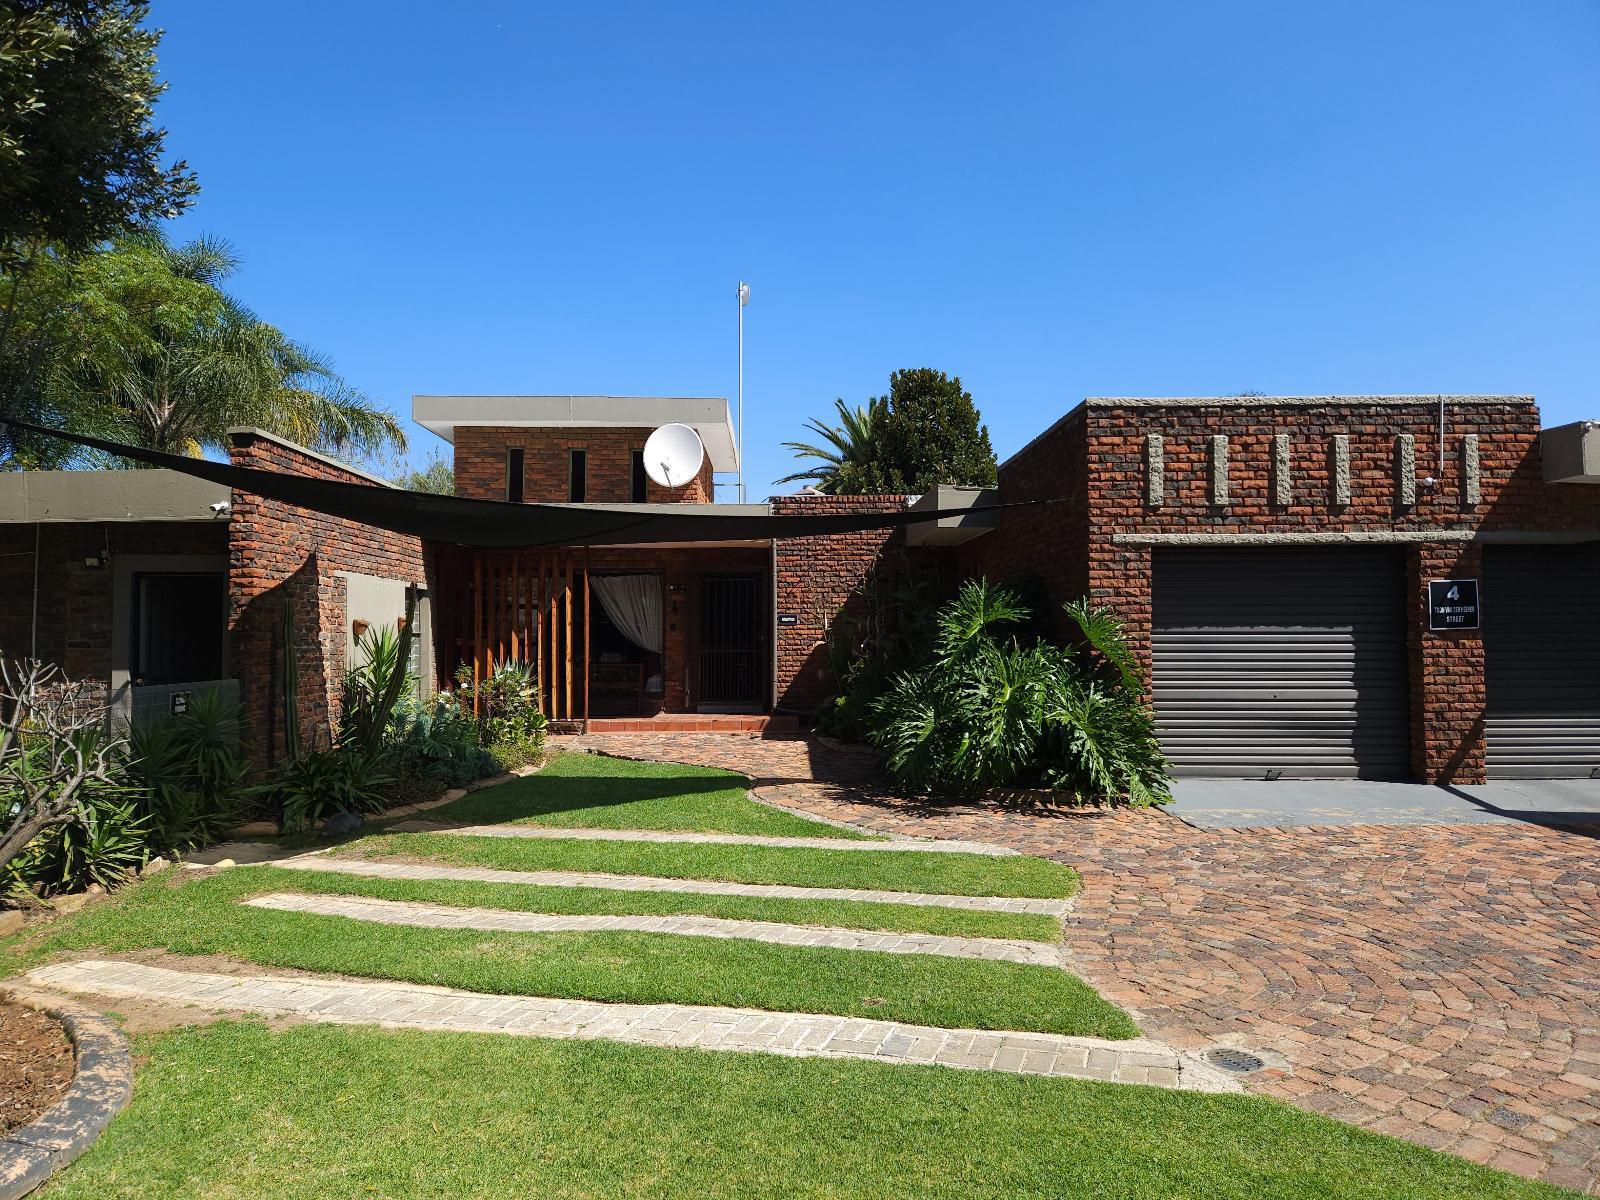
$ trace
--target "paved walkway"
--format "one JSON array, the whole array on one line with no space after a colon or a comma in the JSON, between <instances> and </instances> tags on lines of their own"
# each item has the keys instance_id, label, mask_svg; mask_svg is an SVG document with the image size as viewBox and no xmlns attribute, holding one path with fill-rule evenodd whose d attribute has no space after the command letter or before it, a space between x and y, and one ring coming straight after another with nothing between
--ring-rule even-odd
<instances>
[{"instance_id":1,"label":"paved walkway","mask_svg":"<svg viewBox=\"0 0 1600 1200\"><path fill-rule=\"evenodd\" d=\"M272 864L280 868L332 872L382 878L425 880L451 880L564 887L588 887L630 891L670 892L791 899L836 900L902 904L987 911L1063 915L1072 906L1070 900L995 897L878 890L739 883L633 875L563 871L525 871L407 863L384 860L346 859L319 852L280 860Z\"/></svg>"},{"instance_id":2,"label":"paved walkway","mask_svg":"<svg viewBox=\"0 0 1600 1200\"><path fill-rule=\"evenodd\" d=\"M493 995L396 982L366 982L317 977L204 974L129 962L88 960L43 966L27 974L32 983L66 992L333 1023L576 1039L605 1039L649 1045L859 1059L1144 1084L1207 1092L1238 1090L1236 1082L1214 1069L1149 1040L1116 1041L1042 1034L943 1029L856 1018L676 1004L643 1005Z\"/></svg>"},{"instance_id":3,"label":"paved walkway","mask_svg":"<svg viewBox=\"0 0 1600 1200\"><path fill-rule=\"evenodd\" d=\"M988 856L1015 856L1018 852L1008 847L973 841L920 839L902 837L883 840L854 840L846 838L797 837L625 829L571 828L513 824L443 827L435 832L463 836L506 838L615 841L687 844L712 844L853 851L942 853L961 853Z\"/></svg>"},{"instance_id":4,"label":"paved walkway","mask_svg":"<svg viewBox=\"0 0 1600 1200\"><path fill-rule=\"evenodd\" d=\"M1106 996L1136 1012L1147 1034L1190 1048L1220 1041L1273 1051L1289 1070L1251 1077L1252 1088L1319 1112L1521 1174L1600 1195L1600 841L1529 824L1272 829L1202 832L1155 811L1039 815L976 807L929 811L874 793L871 755L803 739L634 734L555 740L554 745L713 766L753 775L762 801L888 833L993 841L1074 865L1086 882L1067 924L1068 963Z\"/></svg>"},{"instance_id":5,"label":"paved walkway","mask_svg":"<svg viewBox=\"0 0 1600 1200\"><path fill-rule=\"evenodd\" d=\"M244 901L252 907L333 916L393 925L531 933L623 931L757 941L782 945L982 959L1060 968L1060 948L1042 942L813 926L691 915L556 915L488 908L460 907L358 897L296 893L274 893Z\"/></svg>"}]
</instances>

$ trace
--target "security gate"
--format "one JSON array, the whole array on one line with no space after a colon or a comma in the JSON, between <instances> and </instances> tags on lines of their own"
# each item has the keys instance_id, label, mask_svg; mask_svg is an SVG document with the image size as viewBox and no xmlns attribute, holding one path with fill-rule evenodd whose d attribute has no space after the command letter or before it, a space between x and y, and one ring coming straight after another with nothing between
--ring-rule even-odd
<instances>
[{"instance_id":1,"label":"security gate","mask_svg":"<svg viewBox=\"0 0 1600 1200\"><path fill-rule=\"evenodd\" d=\"M699 665L697 708L701 711L755 711L759 708L761 686L764 676L762 581L758 576L706 576L701 578Z\"/></svg>"},{"instance_id":2,"label":"security gate","mask_svg":"<svg viewBox=\"0 0 1600 1200\"><path fill-rule=\"evenodd\" d=\"M1409 726L1403 559L1394 548L1338 548L1163 550L1154 552L1153 615L1153 695L1160 737L1177 775L1247 778L1306 777L1406 778L1409 773Z\"/></svg>"},{"instance_id":3,"label":"security gate","mask_svg":"<svg viewBox=\"0 0 1600 1200\"><path fill-rule=\"evenodd\" d=\"M1600 777L1600 544L1489 547L1485 547L1483 615L1487 698L1487 768L1490 776L1504 778Z\"/></svg>"}]
</instances>

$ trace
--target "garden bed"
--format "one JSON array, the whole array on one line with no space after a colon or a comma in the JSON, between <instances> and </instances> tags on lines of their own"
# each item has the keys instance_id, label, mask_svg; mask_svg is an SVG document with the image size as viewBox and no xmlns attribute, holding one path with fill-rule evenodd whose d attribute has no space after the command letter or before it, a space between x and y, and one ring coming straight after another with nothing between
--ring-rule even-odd
<instances>
[{"instance_id":1,"label":"garden bed","mask_svg":"<svg viewBox=\"0 0 1600 1200\"><path fill-rule=\"evenodd\" d=\"M62 1098L71 1084L74 1071L74 1054L61 1023L46 1013L0 998L0 1136L28 1125Z\"/></svg>"}]
</instances>

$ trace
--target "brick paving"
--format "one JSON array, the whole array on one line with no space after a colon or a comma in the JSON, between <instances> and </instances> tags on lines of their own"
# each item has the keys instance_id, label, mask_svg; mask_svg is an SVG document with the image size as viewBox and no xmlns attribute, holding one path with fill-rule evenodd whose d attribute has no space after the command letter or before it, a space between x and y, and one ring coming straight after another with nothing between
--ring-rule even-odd
<instances>
[{"instance_id":1,"label":"brick paving","mask_svg":"<svg viewBox=\"0 0 1600 1200\"><path fill-rule=\"evenodd\" d=\"M1032 1033L944 1029L858 1018L678 1004L630 1004L483 994L398 982L365 982L322 977L206 974L124 961L83 960L38 967L27 976L35 984L60 991L321 1022L576 1039L604 1039L649 1045L870 1060L1151 1085L1206 1092L1237 1090L1237 1083L1215 1070L1148 1039L1121 1041Z\"/></svg>"},{"instance_id":2,"label":"brick paving","mask_svg":"<svg viewBox=\"0 0 1600 1200\"><path fill-rule=\"evenodd\" d=\"M1586 835L1521 824L1198 831L1159 811L1038 814L986 806L930 810L876 792L870 754L801 738L681 734L558 738L556 746L715 766L752 775L758 800L887 833L991 841L1076 866L1086 885L1066 923L1068 964L1109 998L1136 1012L1145 1033L1186 1049L1219 1042L1268 1051L1286 1067L1250 1077L1251 1089L1321 1113L1530 1177L1600 1196L1600 842Z\"/></svg>"},{"instance_id":3,"label":"brick paving","mask_svg":"<svg viewBox=\"0 0 1600 1200\"><path fill-rule=\"evenodd\" d=\"M756 941L787 946L945 956L1011 962L1055 968L1061 965L1060 947L1044 943L1005 939L891 932L690 915L543 914L511 910L451 906L367 898L296 893L274 893L245 900L246 905L268 909L335 916L394 925L531 933L560 932L626 931Z\"/></svg>"},{"instance_id":4,"label":"brick paving","mask_svg":"<svg viewBox=\"0 0 1600 1200\"><path fill-rule=\"evenodd\" d=\"M735 845L852 851L947 853L964 853L988 856L1015 856L1017 850L981 842L900 837L883 840L855 840L839 837L801 837L648 830L562 827L509 824L442 827L436 832L461 836L565 840L582 840Z\"/></svg>"},{"instance_id":5,"label":"brick paving","mask_svg":"<svg viewBox=\"0 0 1600 1200\"><path fill-rule=\"evenodd\" d=\"M590 887L629 891L659 891L790 899L835 900L905 904L986 911L1062 915L1070 909L1072 901L1056 899L1012 898L879 890L736 883L690 879L552 870L527 871L339 858L323 851L274 861L278 868L334 872L380 878L423 880L451 880L563 887Z\"/></svg>"}]
</instances>

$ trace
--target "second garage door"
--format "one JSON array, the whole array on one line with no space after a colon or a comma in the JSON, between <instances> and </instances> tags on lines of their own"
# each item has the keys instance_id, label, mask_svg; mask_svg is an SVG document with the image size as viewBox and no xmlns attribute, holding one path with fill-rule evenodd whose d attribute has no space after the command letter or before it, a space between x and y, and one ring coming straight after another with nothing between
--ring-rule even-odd
<instances>
[{"instance_id":1,"label":"second garage door","mask_svg":"<svg viewBox=\"0 0 1600 1200\"><path fill-rule=\"evenodd\" d=\"M1409 731L1403 561L1397 549L1340 547L1272 550L1160 550L1154 554L1153 631L1153 694L1161 740L1177 774L1231 777L1322 777L1405 778L1409 772Z\"/></svg>"}]
</instances>

